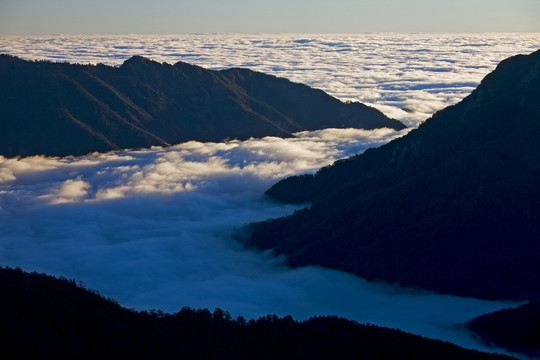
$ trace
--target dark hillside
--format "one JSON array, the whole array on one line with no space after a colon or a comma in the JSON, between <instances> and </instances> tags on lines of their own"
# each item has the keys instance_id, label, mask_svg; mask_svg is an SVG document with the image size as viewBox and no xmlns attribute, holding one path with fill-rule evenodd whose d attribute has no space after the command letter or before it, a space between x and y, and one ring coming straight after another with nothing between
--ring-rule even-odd
<instances>
[{"instance_id":1,"label":"dark hillside","mask_svg":"<svg viewBox=\"0 0 540 360\"><path fill-rule=\"evenodd\" d=\"M45 275L25 273L19 270L0 269L0 341L3 358L60 359L382 359L494 359L510 359L509 357L468 350L441 341L431 340L399 331L373 326L361 325L355 322L335 317L318 317L299 323L290 317L280 318L270 315L257 320L231 319L227 312L217 309L213 312L186 308L175 314L164 314L158 311L146 312L137 312L123 308L111 301L76 285L73 281L59 280Z\"/></svg>"},{"instance_id":2,"label":"dark hillside","mask_svg":"<svg viewBox=\"0 0 540 360\"><path fill-rule=\"evenodd\" d=\"M540 358L540 302L531 302L515 308L504 309L493 313L483 315L476 318L467 324L468 328L482 336L482 337L487 344L494 344L512 351L523 353L532 358Z\"/></svg>"},{"instance_id":3,"label":"dark hillside","mask_svg":"<svg viewBox=\"0 0 540 360\"><path fill-rule=\"evenodd\" d=\"M369 279L379 279L456 295L503 299L540 299L540 187L540 50L530 55L515 56L504 61L486 77L475 91L461 102L437 113L418 128L401 138L352 158L340 161L312 175L285 179L268 190L267 194L278 200L288 202L311 202L312 206L289 217L252 225L248 244L288 255L289 263L294 266L313 264L344 270Z\"/></svg>"},{"instance_id":4,"label":"dark hillside","mask_svg":"<svg viewBox=\"0 0 540 360\"><path fill-rule=\"evenodd\" d=\"M320 129L330 127L340 128L349 127L370 129L384 127L403 129L404 125L363 104L346 104L320 91L273 76L237 69L217 72L180 62L174 65L161 64L142 57L134 57L117 67L27 61L7 55L0 55L0 154L9 157L42 154L55 156L80 155L97 151L175 144L189 140L214 141L270 136L287 137L298 131Z\"/></svg>"}]
</instances>

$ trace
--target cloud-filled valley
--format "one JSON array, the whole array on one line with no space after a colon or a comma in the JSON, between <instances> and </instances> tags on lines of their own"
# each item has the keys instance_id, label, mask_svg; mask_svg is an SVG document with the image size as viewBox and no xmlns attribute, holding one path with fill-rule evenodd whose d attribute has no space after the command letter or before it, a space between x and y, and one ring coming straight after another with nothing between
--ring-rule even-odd
<instances>
[{"instance_id":1,"label":"cloud-filled valley","mask_svg":"<svg viewBox=\"0 0 540 360\"><path fill-rule=\"evenodd\" d=\"M287 269L280 258L246 249L234 239L234 233L247 223L290 214L300 207L273 203L262 194L281 177L314 171L334 161L386 143L409 132L386 129L373 130L331 129L299 133L293 138L284 139L272 137L219 143L190 142L173 146L62 158L35 157L7 159L0 156L0 264L75 279L128 307L176 312L183 306L221 308L235 316L256 317L272 313L303 319L320 314L332 314L446 340L468 348L487 349L456 326L479 315L513 304L447 296L373 283L341 272L313 267ZM413 127L436 111L463 99L500 60L517 53L528 53L538 48L538 34L461 34L457 35L397 34L327 35L233 35L89 36L1 37L0 51L25 58L118 65L134 54L166 62L184 61L216 70L237 66L285 77L323 90L342 100L362 101Z\"/></svg>"},{"instance_id":2,"label":"cloud-filled valley","mask_svg":"<svg viewBox=\"0 0 540 360\"><path fill-rule=\"evenodd\" d=\"M233 239L234 232L246 223L291 214L297 207L272 203L261 194L275 180L293 173L311 172L337 159L386 142L405 133L387 129L373 130L329 130L299 133L292 139L269 138L206 144L191 142L171 147L64 158L35 157L0 160L0 261L3 265L75 279L128 307L174 312L185 306L227 309L233 316L258 317L270 313L304 319L320 314L335 314L360 321L400 328L412 332L453 341L466 347L479 347L464 332L456 331L453 326L486 312L501 308L507 304L411 291L382 284L374 284L341 272L312 267L291 270L284 266L281 259L245 249Z\"/></svg>"}]
</instances>

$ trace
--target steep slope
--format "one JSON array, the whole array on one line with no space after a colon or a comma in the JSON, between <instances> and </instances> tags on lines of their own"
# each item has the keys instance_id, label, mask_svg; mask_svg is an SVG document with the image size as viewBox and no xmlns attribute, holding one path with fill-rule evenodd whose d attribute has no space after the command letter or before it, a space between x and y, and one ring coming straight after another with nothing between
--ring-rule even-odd
<instances>
[{"instance_id":1,"label":"steep slope","mask_svg":"<svg viewBox=\"0 0 540 360\"><path fill-rule=\"evenodd\" d=\"M291 266L318 264L347 271L369 279L379 279L453 294L486 298L540 299L540 187L540 140L540 50L528 56L516 56L502 62L493 73L489 74L472 94L459 103L437 113L418 128L407 135L381 147L322 169L316 174L285 179L266 192L277 200L289 202L312 202L311 208L300 211L289 217L251 225L252 234L247 243L265 249L272 248L278 253L287 254Z\"/></svg>"},{"instance_id":2,"label":"steep slope","mask_svg":"<svg viewBox=\"0 0 540 360\"><path fill-rule=\"evenodd\" d=\"M365 325L335 317L318 317L299 323L290 317L280 318L271 315L257 320L231 319L229 314L217 308L212 314L207 310L194 310L185 308L175 314L164 314L158 311L149 312L137 312L123 308L111 301L76 285L74 281L60 280L45 275L25 273L19 270L0 269L0 342L4 354L16 354L15 358L66 359L295 359L484 359L510 359L510 357L463 349L449 343L424 338L397 330Z\"/></svg>"},{"instance_id":3,"label":"steep slope","mask_svg":"<svg viewBox=\"0 0 540 360\"><path fill-rule=\"evenodd\" d=\"M380 127L405 128L400 122L386 118L383 114L362 104L345 104L321 91L283 79L246 70L234 69L217 72L180 62L174 65L161 64L142 57L133 57L117 68L100 65L75 65L60 63L26 61L6 55L0 55L0 154L8 157L40 154L61 156L86 154L90 152L174 144L190 140L207 141L220 141L227 138L246 139L250 137L276 136L287 137L298 131L319 129L329 127L350 127L370 129Z\"/></svg>"},{"instance_id":4,"label":"steep slope","mask_svg":"<svg viewBox=\"0 0 540 360\"><path fill-rule=\"evenodd\" d=\"M486 344L495 344L511 351L523 353L533 359L540 358L540 302L531 302L515 308L504 309L477 317L468 323L467 327L481 336Z\"/></svg>"}]
</instances>

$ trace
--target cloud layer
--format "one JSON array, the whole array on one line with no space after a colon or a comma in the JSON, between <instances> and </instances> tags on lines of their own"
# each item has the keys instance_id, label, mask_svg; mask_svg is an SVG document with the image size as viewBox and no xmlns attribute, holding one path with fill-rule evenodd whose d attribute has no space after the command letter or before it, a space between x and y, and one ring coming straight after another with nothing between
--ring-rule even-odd
<instances>
[{"instance_id":1,"label":"cloud layer","mask_svg":"<svg viewBox=\"0 0 540 360\"><path fill-rule=\"evenodd\" d=\"M519 53L531 53L539 48L540 34L420 34L377 33L350 35L209 35L180 35L50 36L0 37L0 51L30 59L44 59L84 63L102 63L116 65L134 55L144 55L157 61L172 63L183 61L212 69L243 67L283 77L321 89L343 100L360 101L376 107L389 116L415 126L436 111L459 101L473 90L484 76L491 71L503 59Z\"/></svg>"},{"instance_id":2,"label":"cloud layer","mask_svg":"<svg viewBox=\"0 0 540 360\"><path fill-rule=\"evenodd\" d=\"M386 129L370 131L346 129L331 129L314 132L303 132L291 139L268 138L222 143L205 143L191 142L171 147L63 158L34 157L19 159L0 158L0 264L76 279L127 307L175 312L184 306L226 309L234 316L257 317L272 313L303 319L316 315L333 314L357 320L397 328L431 337L444 339L472 348L483 348L462 331L453 327L480 314L502 308L507 304L419 292L388 285L371 283L341 272L313 267L287 269L279 258L245 249L231 237L245 223L291 214L298 207L273 203L261 194L276 179L295 173L310 172L337 159L386 142L405 133Z\"/></svg>"},{"instance_id":3,"label":"cloud layer","mask_svg":"<svg viewBox=\"0 0 540 360\"><path fill-rule=\"evenodd\" d=\"M300 132L293 138L285 139L273 137L243 141L235 140L223 143L203 143L192 141L167 148L155 147L149 150L141 150L95 154L82 157L50 158L37 156L20 159L7 159L0 156L0 184L4 189L4 202L12 196L19 201L55 204L69 202L87 202L146 194L172 194L180 192L191 192L199 190L216 194L227 193L231 195L241 192L250 191L261 193L278 179L294 174L312 172L338 159L358 153L369 147L378 146L407 133L408 129L397 132L391 129L384 128L373 130L347 129L329 129L311 132Z\"/></svg>"}]
</instances>

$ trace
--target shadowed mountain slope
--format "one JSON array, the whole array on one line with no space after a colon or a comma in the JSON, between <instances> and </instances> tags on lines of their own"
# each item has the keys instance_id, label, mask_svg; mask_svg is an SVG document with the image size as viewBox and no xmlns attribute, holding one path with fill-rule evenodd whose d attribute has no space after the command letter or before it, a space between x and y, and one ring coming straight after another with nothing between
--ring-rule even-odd
<instances>
[{"instance_id":1,"label":"shadowed mountain slope","mask_svg":"<svg viewBox=\"0 0 540 360\"><path fill-rule=\"evenodd\" d=\"M385 116L377 110L359 103L344 103L318 90L280 78L243 69L212 71L200 67L179 62L174 65L158 63L142 57L133 57L117 67L27 61L7 55L0 55L0 154L8 157L40 154L60 156L85 154L91 152L174 144L191 140L204 141L220 141L227 138L243 139L267 136L287 137L298 131L328 128L361 128L370 129L384 127L403 129L404 125Z\"/></svg>"},{"instance_id":2,"label":"shadowed mountain slope","mask_svg":"<svg viewBox=\"0 0 540 360\"><path fill-rule=\"evenodd\" d=\"M471 330L481 335L485 343L489 345L495 344L511 351L523 353L533 359L540 359L540 302L531 302L515 308L510 308L479 316L468 323L467 327Z\"/></svg>"},{"instance_id":3,"label":"shadowed mountain slope","mask_svg":"<svg viewBox=\"0 0 540 360\"><path fill-rule=\"evenodd\" d=\"M25 273L19 270L0 269L0 341L2 352L18 358L47 359L379 359L486 359L510 359L509 357L467 350L446 342L428 339L391 329L359 324L355 322L335 317L319 317L298 323L290 317L267 316L257 320L233 319L224 311L217 309L212 313L207 310L194 310L185 308L175 314L164 314L158 311L137 312L123 308L116 304L67 280L59 280L45 275Z\"/></svg>"},{"instance_id":4,"label":"shadowed mountain slope","mask_svg":"<svg viewBox=\"0 0 540 360\"><path fill-rule=\"evenodd\" d=\"M299 211L292 216L251 225L247 243L263 249L274 249L276 253L288 255L288 262L293 266L315 264L347 271L371 280L377 279L459 295L486 298L509 299L540 299L540 181L540 50L532 54L516 56L501 62L494 72L485 77L477 89L462 101L441 111L404 137L355 157L340 161L313 174L284 179L266 192L272 197L283 202L311 202L311 208Z\"/></svg>"}]
</instances>

